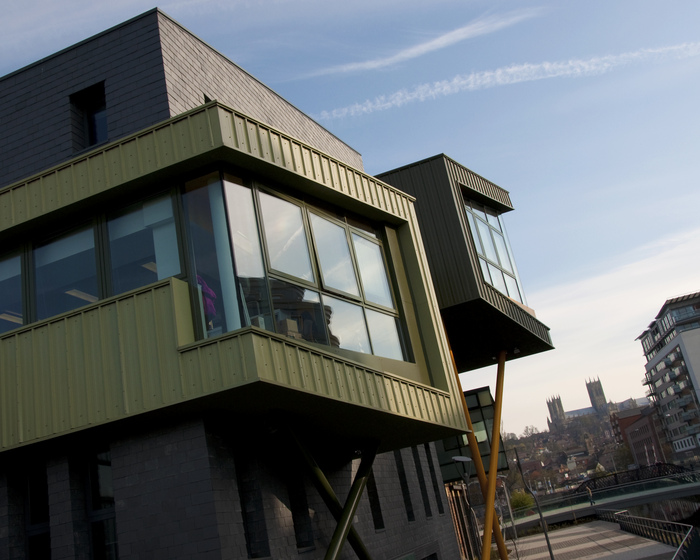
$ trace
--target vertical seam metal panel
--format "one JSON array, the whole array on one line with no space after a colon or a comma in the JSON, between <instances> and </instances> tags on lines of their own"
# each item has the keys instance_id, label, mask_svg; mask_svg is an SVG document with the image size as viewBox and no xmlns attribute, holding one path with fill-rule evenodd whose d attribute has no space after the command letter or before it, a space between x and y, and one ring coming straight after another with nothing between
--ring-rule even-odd
<instances>
[{"instance_id":1,"label":"vertical seam metal panel","mask_svg":"<svg viewBox=\"0 0 700 560\"><path fill-rule=\"evenodd\" d=\"M370 407L392 413L435 423L460 426L460 417L455 406L447 405L447 401L455 400L447 393L382 372L370 369L285 340L280 340L278 335L268 335L256 330L252 335L254 342L257 376L265 381L365 407ZM220 340L210 345L221 345Z\"/></svg>"},{"instance_id":2,"label":"vertical seam metal panel","mask_svg":"<svg viewBox=\"0 0 700 560\"><path fill-rule=\"evenodd\" d=\"M74 160L62 164L23 181L0 189L0 230L4 230L62 207L94 195L136 178L223 145L297 174L399 218L408 219L397 200L411 197L396 189L278 131L214 102L188 112Z\"/></svg>"},{"instance_id":3,"label":"vertical seam metal panel","mask_svg":"<svg viewBox=\"0 0 700 560\"><path fill-rule=\"evenodd\" d=\"M179 365L177 321L191 321L191 315L177 317L174 311L177 307L171 298L171 287L180 280L171 280L69 312L0 337L0 389L0 404L2 424L0 431L0 447L9 448L31 440L39 439L157 408L182 397Z\"/></svg>"}]
</instances>

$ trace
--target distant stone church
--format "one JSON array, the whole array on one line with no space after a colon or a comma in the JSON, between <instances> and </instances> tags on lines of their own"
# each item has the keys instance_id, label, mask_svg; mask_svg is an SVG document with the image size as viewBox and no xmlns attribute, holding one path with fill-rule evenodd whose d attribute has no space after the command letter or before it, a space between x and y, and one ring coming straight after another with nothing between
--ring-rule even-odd
<instances>
[{"instance_id":1,"label":"distant stone church","mask_svg":"<svg viewBox=\"0 0 700 560\"><path fill-rule=\"evenodd\" d=\"M560 395L554 396L547 400L547 404L549 412L548 427L550 432L555 432L563 430L566 426L567 421L573 418L582 416L595 415L601 418L607 416L610 411L613 404L607 402L600 378L597 379L586 381L586 386L591 404L591 407L582 408L569 411L564 410Z\"/></svg>"}]
</instances>

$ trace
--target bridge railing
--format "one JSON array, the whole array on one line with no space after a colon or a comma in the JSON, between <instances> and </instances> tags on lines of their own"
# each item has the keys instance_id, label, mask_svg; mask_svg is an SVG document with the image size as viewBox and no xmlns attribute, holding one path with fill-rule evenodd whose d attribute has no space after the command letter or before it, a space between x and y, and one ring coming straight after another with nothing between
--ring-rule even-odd
<instances>
[{"instance_id":1,"label":"bridge railing","mask_svg":"<svg viewBox=\"0 0 700 560\"><path fill-rule=\"evenodd\" d=\"M700 558L700 533L697 528L690 525L680 523L633 516L626 510L619 511L613 510L595 510L599 519L619 524L621 530L669 545L678 548L672 560L691 560Z\"/></svg>"},{"instance_id":2,"label":"bridge railing","mask_svg":"<svg viewBox=\"0 0 700 560\"><path fill-rule=\"evenodd\" d=\"M593 491L593 501L600 502L621 497L629 494L645 492L661 489L667 489L695 482L700 482L700 473L694 472L687 472L679 474L641 480L604 488ZM540 506L544 514L559 509L575 509L589 504L589 497L586 491L573 494L561 495L547 495L539 498ZM522 518L534 513L531 508L519 508L513 512L516 519Z\"/></svg>"}]
</instances>

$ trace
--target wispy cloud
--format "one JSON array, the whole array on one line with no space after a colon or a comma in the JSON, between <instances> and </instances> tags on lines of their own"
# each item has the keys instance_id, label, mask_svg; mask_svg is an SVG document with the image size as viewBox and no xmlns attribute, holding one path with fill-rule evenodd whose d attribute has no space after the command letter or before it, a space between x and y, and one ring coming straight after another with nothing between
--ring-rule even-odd
<instances>
[{"instance_id":1,"label":"wispy cloud","mask_svg":"<svg viewBox=\"0 0 700 560\"><path fill-rule=\"evenodd\" d=\"M696 253L700 235L700 228L666 236L618 257L619 264L604 273L549 287L528 295L528 301L537 310L538 318L550 327L556 350L510 362L507 368L504 402L506 430L520 432L527 425L534 424L541 429L546 428L546 398L559 393L567 410L589 406L584 384L586 379L600 378L608 399L617 402L626 398L643 396L644 362L641 345L635 338L642 332L668 298L700 290L700 261L687 257ZM494 384L495 368L462 375L465 388Z\"/></svg>"},{"instance_id":2,"label":"wispy cloud","mask_svg":"<svg viewBox=\"0 0 700 560\"><path fill-rule=\"evenodd\" d=\"M498 31L535 16L540 10L521 10L502 15L483 17L455 30L448 32L433 39L402 50L392 55L365 61L334 66L319 70L306 75L306 77L355 72L381 69L395 65L453 45L462 41Z\"/></svg>"},{"instance_id":3,"label":"wispy cloud","mask_svg":"<svg viewBox=\"0 0 700 560\"><path fill-rule=\"evenodd\" d=\"M700 56L700 42L690 42L677 45L658 48L641 49L633 52L582 59L575 59L557 62L528 63L504 67L493 70L456 75L453 79L417 85L411 88L402 89L392 94L379 96L374 99L340 108L322 112L316 117L320 120L329 120L357 116L399 107L410 103L431 100L467 91L473 91L525 82L564 77L583 77L597 75L608 72L622 66L652 60L681 59Z\"/></svg>"}]
</instances>

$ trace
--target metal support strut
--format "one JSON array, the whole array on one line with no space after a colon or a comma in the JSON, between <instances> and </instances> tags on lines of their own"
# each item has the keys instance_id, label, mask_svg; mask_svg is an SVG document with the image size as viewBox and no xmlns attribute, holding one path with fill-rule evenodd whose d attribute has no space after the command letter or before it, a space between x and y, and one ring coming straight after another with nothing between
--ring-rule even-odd
<instances>
[{"instance_id":1,"label":"metal support strut","mask_svg":"<svg viewBox=\"0 0 700 560\"><path fill-rule=\"evenodd\" d=\"M363 451L359 468L353 481L345 506L342 506L327 478L307 448L290 429L291 436L306 463L311 479L320 495L336 521L337 525L328 547L324 560L334 560L338 558L346 540L348 541L360 560L372 560L370 554L353 526L352 522L371 471L374 460L376 456L377 445Z\"/></svg>"},{"instance_id":2,"label":"metal support strut","mask_svg":"<svg viewBox=\"0 0 700 560\"><path fill-rule=\"evenodd\" d=\"M457 385L461 399L468 430L466 435L472 458L486 506L484 529L484 546L482 546L482 560L489 560L491 549L491 531L493 533L501 560L508 560L508 554L504 539L500 529L494 506L495 491L496 469L490 470L488 474L493 475L494 489L490 509L488 497L489 480L486 475L478 445L473 432L473 427L459 377L458 369L450 347L450 354ZM506 352L500 352L499 357L499 375L502 380L505 364ZM494 434L500 429L500 404L498 404L498 425L494 417ZM499 384L497 379L496 403L499 403ZM493 449L493 440L491 457L497 456L497 446L494 454ZM487 533L486 529L486 515L490 521ZM502 399L502 382L500 395ZM496 406L493 412L496 413Z\"/></svg>"}]
</instances>

